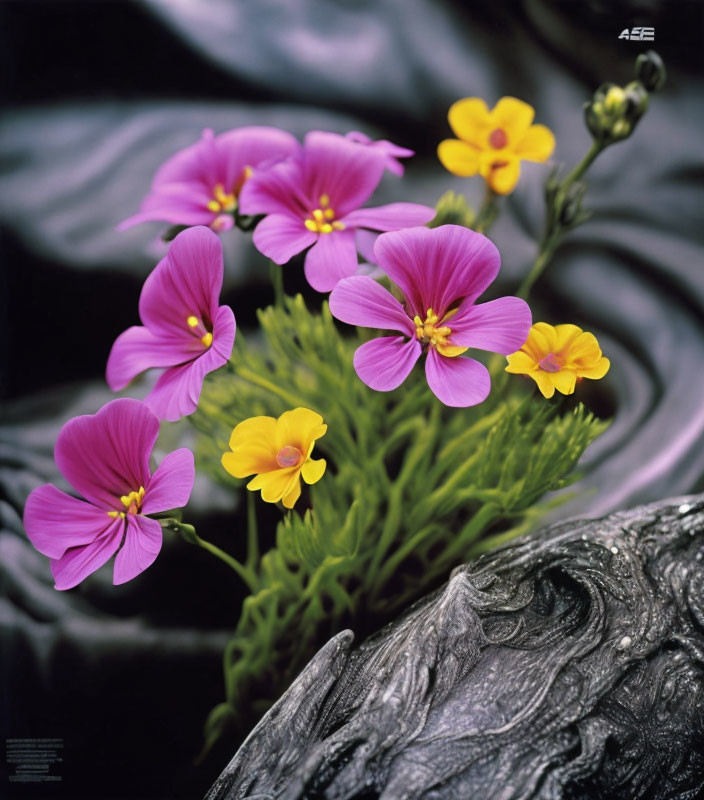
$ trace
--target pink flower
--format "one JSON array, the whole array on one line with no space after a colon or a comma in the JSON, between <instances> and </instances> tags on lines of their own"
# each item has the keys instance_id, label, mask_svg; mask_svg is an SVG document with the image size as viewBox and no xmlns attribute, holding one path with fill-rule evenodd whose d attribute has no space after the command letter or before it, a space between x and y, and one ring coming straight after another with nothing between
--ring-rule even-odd
<instances>
[{"instance_id":1,"label":"pink flower","mask_svg":"<svg viewBox=\"0 0 704 800\"><path fill-rule=\"evenodd\" d=\"M114 343L107 362L106 379L113 392L122 389L137 375L150 368L166 369L145 400L160 419L175 421L196 410L205 375L225 364L231 355L236 329L234 314L229 306L218 306L223 279L223 256L221 242L213 232L201 225L183 231L173 240L165 257L146 280L139 300L139 314L144 326L133 326L121 334Z\"/></svg>"},{"instance_id":2,"label":"pink flower","mask_svg":"<svg viewBox=\"0 0 704 800\"><path fill-rule=\"evenodd\" d=\"M395 144L387 140L380 140L374 141L364 133L356 131L352 131L346 134L346 138L350 140L370 147L377 150L385 156L385 168L397 176L402 176L404 172L404 167L398 159L410 157L414 155L414 151Z\"/></svg>"},{"instance_id":3,"label":"pink flower","mask_svg":"<svg viewBox=\"0 0 704 800\"><path fill-rule=\"evenodd\" d=\"M55 461L62 475L85 500L77 499L46 483L32 491L25 506L24 523L28 537L37 550L50 558L56 589L71 589L104 564L116 553L113 576L115 585L130 581L152 564L161 550L162 530L159 522L146 516L185 506L189 499L194 480L194 458L188 449L179 449L166 456L152 475L149 466L149 459L159 431L159 420L141 401L124 398L107 403L97 414L76 417L63 426L55 445Z\"/></svg>"},{"instance_id":4,"label":"pink flower","mask_svg":"<svg viewBox=\"0 0 704 800\"><path fill-rule=\"evenodd\" d=\"M445 225L434 229L416 228L380 235L375 246L375 254L380 267L406 297L403 305L391 293L369 277L355 276L340 281L330 296L330 311L339 320L356 326L395 330L403 335L378 338L364 344L355 352L354 365L359 378L374 390L385 391L396 389L406 378L423 351L427 353L425 371L430 389L445 405L459 407L475 405L486 399L490 389L490 374L480 362L462 355L469 347L505 354L515 352L526 340L531 324L531 311L524 301L515 297L504 297L479 305L474 303L496 277L500 264L500 256L495 246L484 236L461 226Z\"/></svg>"},{"instance_id":5,"label":"pink flower","mask_svg":"<svg viewBox=\"0 0 704 800\"><path fill-rule=\"evenodd\" d=\"M360 208L369 198L381 180L386 162L385 154L375 148L353 142L337 134L313 131L306 136L303 148L295 155L263 172L255 174L244 186L240 198L240 209L244 214L267 215L256 227L253 237L255 247L278 264L285 264L296 254L310 247L305 260L305 275L311 286L321 292L330 291L340 279L356 274L358 263L356 234L365 230L388 231L426 223L436 214L433 208L412 203L396 203L375 208Z\"/></svg>"},{"instance_id":6,"label":"pink flower","mask_svg":"<svg viewBox=\"0 0 704 800\"><path fill-rule=\"evenodd\" d=\"M215 136L210 128L204 130L200 141L178 152L161 166L154 177L151 189L142 204L140 212L121 223L118 231L146 221L162 221L175 225L206 225L217 231L227 230L234 225L233 215L242 186L255 169L290 155L300 148L298 141L289 133L270 127L244 127Z\"/></svg>"}]
</instances>

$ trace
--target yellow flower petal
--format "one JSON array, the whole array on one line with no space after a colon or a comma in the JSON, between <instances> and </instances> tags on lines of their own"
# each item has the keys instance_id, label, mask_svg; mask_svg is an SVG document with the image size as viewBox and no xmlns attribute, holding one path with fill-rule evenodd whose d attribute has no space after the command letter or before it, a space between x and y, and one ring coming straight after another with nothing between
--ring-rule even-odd
<instances>
[{"instance_id":1,"label":"yellow flower petal","mask_svg":"<svg viewBox=\"0 0 704 800\"><path fill-rule=\"evenodd\" d=\"M555 352L557 337L555 328L547 323L539 322L533 325L529 332L527 340L522 349L538 362L549 353Z\"/></svg>"},{"instance_id":2,"label":"yellow flower petal","mask_svg":"<svg viewBox=\"0 0 704 800\"><path fill-rule=\"evenodd\" d=\"M574 392L576 384L576 375L573 371L563 369L563 370L553 373L548 373L556 389L564 395L568 395Z\"/></svg>"},{"instance_id":3,"label":"yellow flower petal","mask_svg":"<svg viewBox=\"0 0 704 800\"><path fill-rule=\"evenodd\" d=\"M554 327L555 338L553 345L556 353L561 352L572 345L573 343L583 332L581 328L572 324L562 324Z\"/></svg>"},{"instance_id":4,"label":"yellow flower petal","mask_svg":"<svg viewBox=\"0 0 704 800\"><path fill-rule=\"evenodd\" d=\"M516 144L514 148L515 154L522 159L538 162L544 162L552 155L555 145L555 138L552 132L544 125L533 125L527 130Z\"/></svg>"},{"instance_id":5,"label":"yellow flower petal","mask_svg":"<svg viewBox=\"0 0 704 800\"><path fill-rule=\"evenodd\" d=\"M498 102L490 114L492 129L500 128L505 131L508 137L510 147L513 149L530 127L535 113L533 107L523 101L510 97L503 97Z\"/></svg>"},{"instance_id":6,"label":"yellow flower petal","mask_svg":"<svg viewBox=\"0 0 704 800\"><path fill-rule=\"evenodd\" d=\"M308 451L311 443L325 434L327 427L323 422L323 418L315 412L309 409L300 407L283 413L276 422L276 432L275 439L277 452L286 445L297 447L305 455Z\"/></svg>"},{"instance_id":7,"label":"yellow flower petal","mask_svg":"<svg viewBox=\"0 0 704 800\"><path fill-rule=\"evenodd\" d=\"M589 368L599 361L602 356L602 352L596 338L593 334L586 332L582 332L572 343L568 353L570 365L579 368Z\"/></svg>"},{"instance_id":8,"label":"yellow flower petal","mask_svg":"<svg viewBox=\"0 0 704 800\"><path fill-rule=\"evenodd\" d=\"M320 459L316 460L312 459L308 459L301 467L301 474L305 482L310 485L314 484L320 480L325 472L326 468L326 459Z\"/></svg>"},{"instance_id":9,"label":"yellow flower petal","mask_svg":"<svg viewBox=\"0 0 704 800\"><path fill-rule=\"evenodd\" d=\"M492 168L486 178L487 182L493 191L498 194L505 195L510 193L515 188L520 176L520 160L514 157L510 157L508 161L504 166Z\"/></svg>"},{"instance_id":10,"label":"yellow flower petal","mask_svg":"<svg viewBox=\"0 0 704 800\"><path fill-rule=\"evenodd\" d=\"M519 351L508 356L507 355L508 367L507 365L504 371L515 374L528 374L539 368L538 365L534 359L526 353L522 351Z\"/></svg>"},{"instance_id":11,"label":"yellow flower petal","mask_svg":"<svg viewBox=\"0 0 704 800\"><path fill-rule=\"evenodd\" d=\"M458 138L480 147L485 146L485 140L491 129L491 122L489 110L484 100L480 98L465 98L455 102L450 108L448 114L448 121L453 131Z\"/></svg>"},{"instance_id":12,"label":"yellow flower petal","mask_svg":"<svg viewBox=\"0 0 704 800\"><path fill-rule=\"evenodd\" d=\"M299 481L300 468L294 467L290 468L278 469L255 476L247 485L247 488L252 491L261 490L261 497L266 502L275 503L279 501L293 489L293 483Z\"/></svg>"},{"instance_id":13,"label":"yellow flower petal","mask_svg":"<svg viewBox=\"0 0 704 800\"><path fill-rule=\"evenodd\" d=\"M292 509L299 498L301 494L301 485L299 479L292 483L290 490L283 496L282 501L285 508Z\"/></svg>"},{"instance_id":14,"label":"yellow flower petal","mask_svg":"<svg viewBox=\"0 0 704 800\"><path fill-rule=\"evenodd\" d=\"M554 382L550 379L554 376L541 370L538 370L530 373L530 377L536 381L539 389L545 398L549 398L553 397L555 390Z\"/></svg>"},{"instance_id":15,"label":"yellow flower petal","mask_svg":"<svg viewBox=\"0 0 704 800\"><path fill-rule=\"evenodd\" d=\"M276 421L273 417L265 416L255 416L247 419L238 424L234 429L231 435L229 444L231 449L246 445L253 441L269 441L273 451L274 443L274 434Z\"/></svg>"},{"instance_id":16,"label":"yellow flower petal","mask_svg":"<svg viewBox=\"0 0 704 800\"><path fill-rule=\"evenodd\" d=\"M438 157L443 166L453 174L463 177L469 177L475 175L479 168L479 151L470 145L462 141L455 139L448 139L441 142L438 146L437 151Z\"/></svg>"},{"instance_id":17,"label":"yellow flower petal","mask_svg":"<svg viewBox=\"0 0 704 800\"><path fill-rule=\"evenodd\" d=\"M582 369L578 368L577 373L578 377L593 379L599 379L605 376L610 367L610 360L603 356L593 367Z\"/></svg>"},{"instance_id":18,"label":"yellow flower petal","mask_svg":"<svg viewBox=\"0 0 704 800\"><path fill-rule=\"evenodd\" d=\"M275 457L274 441L275 421L272 417L265 417L261 416L248 419L239 424L233 431L230 440L230 446L234 452L225 453L222 458L222 463L227 472L237 478L242 478L254 473L270 471L277 468Z\"/></svg>"}]
</instances>

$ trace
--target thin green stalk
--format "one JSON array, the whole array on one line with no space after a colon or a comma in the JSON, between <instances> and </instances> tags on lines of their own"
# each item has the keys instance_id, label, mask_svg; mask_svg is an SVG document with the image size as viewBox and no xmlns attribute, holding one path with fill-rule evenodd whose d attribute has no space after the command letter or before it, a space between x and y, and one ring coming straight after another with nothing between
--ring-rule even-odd
<instances>
[{"instance_id":1,"label":"thin green stalk","mask_svg":"<svg viewBox=\"0 0 704 800\"><path fill-rule=\"evenodd\" d=\"M284 308L284 292L282 267L272 262L271 262L269 267L270 275L274 291L274 305L280 308Z\"/></svg>"},{"instance_id":2,"label":"thin green stalk","mask_svg":"<svg viewBox=\"0 0 704 800\"><path fill-rule=\"evenodd\" d=\"M589 150L582 160L574 168L567 176L562 183L561 189L563 192L573 183L580 179L596 158L603 149L603 146L594 140Z\"/></svg>"},{"instance_id":3,"label":"thin green stalk","mask_svg":"<svg viewBox=\"0 0 704 800\"><path fill-rule=\"evenodd\" d=\"M222 561L235 571L247 586L252 594L255 594L259 588L257 576L251 568L242 564L235 558L231 556L213 544L204 540L196 534L192 540L194 544L196 544Z\"/></svg>"},{"instance_id":4,"label":"thin green stalk","mask_svg":"<svg viewBox=\"0 0 704 800\"><path fill-rule=\"evenodd\" d=\"M246 491L247 513L247 555L245 563L245 567L253 571L259 559L258 527L256 513L256 502L254 492Z\"/></svg>"},{"instance_id":5,"label":"thin green stalk","mask_svg":"<svg viewBox=\"0 0 704 800\"><path fill-rule=\"evenodd\" d=\"M498 200L498 196L486 182L484 197L473 226L475 231L483 234L487 233L493 224L499 212Z\"/></svg>"}]
</instances>

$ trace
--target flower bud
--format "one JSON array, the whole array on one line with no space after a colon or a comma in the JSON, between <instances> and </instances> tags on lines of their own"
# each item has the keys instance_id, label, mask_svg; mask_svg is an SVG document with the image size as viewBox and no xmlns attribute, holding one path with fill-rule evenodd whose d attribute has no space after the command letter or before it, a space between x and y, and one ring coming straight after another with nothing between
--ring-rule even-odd
<instances>
[{"instance_id":1,"label":"flower bud","mask_svg":"<svg viewBox=\"0 0 704 800\"><path fill-rule=\"evenodd\" d=\"M635 76L642 84L647 91L652 92L660 90L665 83L667 74L664 64L658 53L653 50L649 50L637 57L635 65Z\"/></svg>"},{"instance_id":2,"label":"flower bud","mask_svg":"<svg viewBox=\"0 0 704 800\"><path fill-rule=\"evenodd\" d=\"M447 224L454 224L463 226L471 229L474 223L476 215L472 209L468 204L466 198L462 195L450 190L441 196L436 205L436 215L428 225L432 228Z\"/></svg>"},{"instance_id":3,"label":"flower bud","mask_svg":"<svg viewBox=\"0 0 704 800\"><path fill-rule=\"evenodd\" d=\"M559 213L559 220L562 227L568 229L578 224L590 215L582 211L582 203L586 188L585 184L579 182L575 182L569 186L563 199Z\"/></svg>"}]
</instances>

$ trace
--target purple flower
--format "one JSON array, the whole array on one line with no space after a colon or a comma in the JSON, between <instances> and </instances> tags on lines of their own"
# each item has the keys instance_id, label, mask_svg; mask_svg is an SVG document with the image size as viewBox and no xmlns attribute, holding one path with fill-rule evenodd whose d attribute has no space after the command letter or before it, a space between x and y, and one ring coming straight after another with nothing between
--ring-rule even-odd
<instances>
[{"instance_id":1,"label":"purple flower","mask_svg":"<svg viewBox=\"0 0 704 800\"><path fill-rule=\"evenodd\" d=\"M206 225L217 231L227 230L234 225L232 213L236 209L239 193L244 183L256 168L290 155L300 148L298 141L289 133L270 127L244 127L215 136L210 128L204 130L200 141L178 152L162 165L155 175L150 192L143 201L140 212L121 223L118 231L146 221L164 221L174 225Z\"/></svg>"},{"instance_id":2,"label":"purple flower","mask_svg":"<svg viewBox=\"0 0 704 800\"><path fill-rule=\"evenodd\" d=\"M385 154L374 148L352 142L337 134L311 131L306 137L304 146L297 154L263 172L255 174L244 186L240 198L240 209L244 214L267 214L254 231L253 240L258 250L278 264L285 264L291 257L309 247L305 262L306 278L312 287L321 292L329 292L340 279L356 274L358 262L356 234L365 230L388 231L426 223L436 214L433 208L411 203L397 203L375 208L360 208L369 198L381 180L386 162Z\"/></svg>"},{"instance_id":3,"label":"purple flower","mask_svg":"<svg viewBox=\"0 0 704 800\"><path fill-rule=\"evenodd\" d=\"M365 145L377 150L385 156L385 168L397 176L402 176L404 172L404 167L398 159L410 157L414 155L414 151L395 144L387 140L380 140L374 141L364 133L356 131L352 131L346 134L346 138L354 142Z\"/></svg>"},{"instance_id":4,"label":"purple flower","mask_svg":"<svg viewBox=\"0 0 704 800\"><path fill-rule=\"evenodd\" d=\"M63 426L55 445L55 460L61 474L85 500L77 499L48 484L38 487L29 494L24 513L24 524L28 537L37 550L50 558L56 589L71 589L105 563L116 553L113 576L115 585L130 581L153 563L160 551L162 543L162 530L159 522L146 516L185 506L189 499L194 480L194 460L191 452L183 447L167 455L153 474L149 467L149 459L159 431L159 420L141 401L124 398L107 403L97 414L76 417Z\"/></svg>"},{"instance_id":5,"label":"purple flower","mask_svg":"<svg viewBox=\"0 0 704 800\"><path fill-rule=\"evenodd\" d=\"M236 328L234 314L230 307L218 305L223 279L223 256L221 242L213 232L201 225L181 232L172 242L166 256L156 267L144 283L139 302L139 314L144 326L130 327L116 339L109 355L106 372L107 383L113 391L121 390L137 375L150 368L166 368L145 400L160 419L175 421L195 411L205 375L227 363L232 351Z\"/></svg>"},{"instance_id":6,"label":"purple flower","mask_svg":"<svg viewBox=\"0 0 704 800\"><path fill-rule=\"evenodd\" d=\"M374 390L385 391L396 389L406 378L423 351L427 353L425 368L428 384L436 396L447 406L464 407L481 403L490 391L490 374L480 362L462 355L469 347L505 354L513 353L525 343L531 324L531 311L524 301L515 297L504 297L479 305L474 303L496 277L500 264L500 256L495 246L484 236L461 226L445 225L435 229L417 228L383 234L377 240L375 254L380 267L406 297L403 305L388 291L369 277L355 276L340 281L330 296L330 311L339 320L356 326L395 330L403 335L378 338L364 344L355 352L354 365L360 379Z\"/></svg>"}]
</instances>

